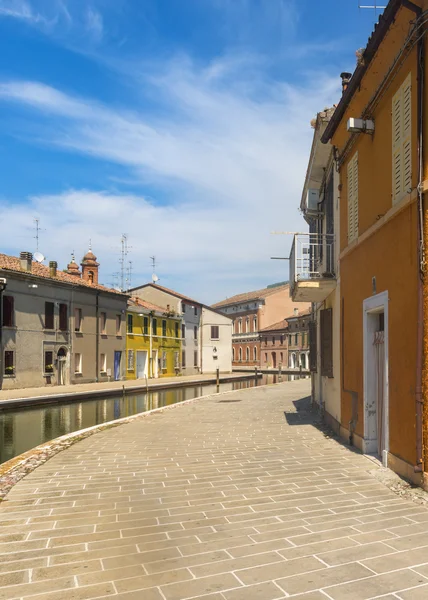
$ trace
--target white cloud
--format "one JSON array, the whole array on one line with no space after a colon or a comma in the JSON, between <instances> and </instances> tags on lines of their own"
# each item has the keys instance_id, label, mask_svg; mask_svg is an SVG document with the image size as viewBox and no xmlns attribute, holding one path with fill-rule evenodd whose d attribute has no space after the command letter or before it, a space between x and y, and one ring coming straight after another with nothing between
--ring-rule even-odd
<instances>
[{"instance_id":1,"label":"white cloud","mask_svg":"<svg viewBox=\"0 0 428 600\"><path fill-rule=\"evenodd\" d=\"M8 17L26 21L33 24L40 23L45 23L46 19L41 15L33 10L30 4L24 0L0 0L0 17Z\"/></svg>"},{"instance_id":2,"label":"white cloud","mask_svg":"<svg viewBox=\"0 0 428 600\"><path fill-rule=\"evenodd\" d=\"M86 27L87 31L91 34L94 40L99 41L103 38L103 19L100 13L96 10L94 8L88 7L86 11Z\"/></svg>"},{"instance_id":3,"label":"white cloud","mask_svg":"<svg viewBox=\"0 0 428 600\"><path fill-rule=\"evenodd\" d=\"M218 62L200 70L188 60L180 60L153 77L140 73L141 90L158 99L158 109L151 113L144 102L130 110L109 107L86 98L73 97L36 82L11 82L0 85L0 99L25 105L25 114L47 142L71 151L97 157L127 167L131 178L160 191L162 201L110 191L60 190L56 196L30 198L31 214L39 214L48 233L49 245L42 250L65 261L72 248L84 250L91 237L105 274L117 271L117 258L113 249L123 232L129 233L135 271L141 279L149 276L148 257L154 253L158 256L163 283L209 301L287 277L286 261L270 261L269 256L287 255L291 239L281 236L270 236L272 230L302 230L303 223L298 211L312 134L309 119L338 97L338 82L320 74L310 78L306 85L299 87L280 81L268 81L252 68ZM19 251L27 248L16 247L16 239L22 239L22 207L8 209L8 231L4 245Z\"/></svg>"}]
</instances>

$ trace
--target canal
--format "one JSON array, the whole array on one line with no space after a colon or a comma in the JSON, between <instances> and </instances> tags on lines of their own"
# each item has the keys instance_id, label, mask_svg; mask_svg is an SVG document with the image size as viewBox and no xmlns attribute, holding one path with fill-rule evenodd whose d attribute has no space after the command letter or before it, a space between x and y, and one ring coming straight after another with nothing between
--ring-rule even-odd
<instances>
[{"instance_id":1,"label":"canal","mask_svg":"<svg viewBox=\"0 0 428 600\"><path fill-rule=\"evenodd\" d=\"M163 390L146 393L130 393L125 395L109 396L104 399L87 400L41 405L28 408L3 409L0 413L0 464L34 447L68 433L143 412L177 403L204 395L216 393L217 389L215 384L193 385L187 387ZM253 387L255 382L253 378L220 384L218 391L223 392ZM257 381L257 385L277 383L278 375L265 375ZM284 376L281 381L286 381L296 376Z\"/></svg>"}]
</instances>

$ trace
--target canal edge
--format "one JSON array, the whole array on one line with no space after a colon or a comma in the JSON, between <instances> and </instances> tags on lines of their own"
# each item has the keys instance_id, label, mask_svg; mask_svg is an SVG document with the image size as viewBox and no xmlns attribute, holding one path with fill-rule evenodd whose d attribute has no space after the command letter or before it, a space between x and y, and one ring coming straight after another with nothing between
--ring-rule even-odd
<instances>
[{"instance_id":1,"label":"canal edge","mask_svg":"<svg viewBox=\"0 0 428 600\"><path fill-rule=\"evenodd\" d=\"M208 394L166 406L153 409L115 420L66 434L31 449L11 459L0 465L0 503L4 502L7 495L13 487L27 475L56 455L82 440L104 430L119 426L139 419L143 419L152 414L157 413L187 405L197 401L213 397L218 397L244 391L258 389L275 385L282 385L288 382L280 382L273 384L267 384L255 387Z\"/></svg>"}]
</instances>

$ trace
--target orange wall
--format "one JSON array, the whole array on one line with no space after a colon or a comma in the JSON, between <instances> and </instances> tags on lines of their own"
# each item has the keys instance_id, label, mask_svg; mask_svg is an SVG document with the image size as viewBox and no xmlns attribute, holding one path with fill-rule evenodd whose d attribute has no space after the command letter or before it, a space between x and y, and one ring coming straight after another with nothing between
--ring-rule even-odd
<instances>
[{"instance_id":1,"label":"orange wall","mask_svg":"<svg viewBox=\"0 0 428 600\"><path fill-rule=\"evenodd\" d=\"M366 239L357 241L341 258L340 268L341 280L341 294L344 309L341 316L343 368L343 388L358 391L359 404L356 434L364 436L363 376L363 301L372 296L372 277L376 277L377 293L389 291L389 408L390 452L410 463L416 463L415 400L416 372L418 268L417 208L413 201ZM410 71L412 75L412 188L417 187L417 83L416 50L412 50L374 111L375 135L360 134L341 168L340 209L340 244L342 252L348 246L347 165L357 149L359 165L359 236L375 225L392 207L392 98ZM382 43L332 140L341 153L349 136L346 130L348 117L359 117L388 70L403 44L409 30L409 21L414 19L414 13L403 7ZM342 390L341 411L342 426L348 429L351 416L351 396Z\"/></svg>"}]
</instances>

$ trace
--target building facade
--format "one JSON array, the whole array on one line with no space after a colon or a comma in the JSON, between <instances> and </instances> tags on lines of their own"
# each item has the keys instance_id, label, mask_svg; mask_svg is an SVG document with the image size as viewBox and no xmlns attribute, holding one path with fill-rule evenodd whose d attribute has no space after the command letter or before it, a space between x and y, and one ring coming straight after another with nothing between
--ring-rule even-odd
<instances>
[{"instance_id":1,"label":"building facade","mask_svg":"<svg viewBox=\"0 0 428 600\"><path fill-rule=\"evenodd\" d=\"M260 334L261 330L280 321L285 315L292 314L294 308L301 308L309 307L308 303L303 306L294 302L290 297L288 284L274 284L264 289L237 295L212 305L215 309L220 311L232 319L232 346L233 366L237 368L242 367L261 367L262 362L261 353Z\"/></svg>"},{"instance_id":2,"label":"building facade","mask_svg":"<svg viewBox=\"0 0 428 600\"><path fill-rule=\"evenodd\" d=\"M288 366L292 369L296 369L309 370L310 362L309 331L309 326L312 316L310 308L305 311L301 312L296 311L293 315L287 318L288 328L287 332L288 338Z\"/></svg>"},{"instance_id":3,"label":"building facade","mask_svg":"<svg viewBox=\"0 0 428 600\"><path fill-rule=\"evenodd\" d=\"M125 348L125 319L127 296L98 284L98 264L92 252L86 254L82 262L82 274L74 260L68 266L67 272L58 270L56 261L51 261L49 267L33 261L31 253L23 252L19 258L0 254L0 276L6 283L1 302L1 387L5 389L81 383L122 379L125 375L123 360Z\"/></svg>"},{"instance_id":4,"label":"building facade","mask_svg":"<svg viewBox=\"0 0 428 600\"><path fill-rule=\"evenodd\" d=\"M288 321L285 319L281 321L265 328L260 331L260 365L261 369L272 368L272 369L287 368L288 364Z\"/></svg>"},{"instance_id":5,"label":"building facade","mask_svg":"<svg viewBox=\"0 0 428 600\"><path fill-rule=\"evenodd\" d=\"M180 374L180 362L182 342L181 316L138 298L133 298L128 301L128 306L126 326L126 379L143 379L174 376Z\"/></svg>"},{"instance_id":6,"label":"building facade","mask_svg":"<svg viewBox=\"0 0 428 600\"><path fill-rule=\"evenodd\" d=\"M149 283L131 290L132 295L165 308L168 311L180 316L181 320L181 348L180 371L183 375L192 375L202 373L215 373L217 368L224 372L230 372L232 368L232 326L231 319L219 312L197 301L157 284Z\"/></svg>"}]
</instances>

